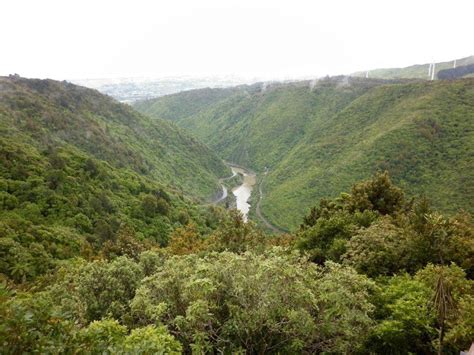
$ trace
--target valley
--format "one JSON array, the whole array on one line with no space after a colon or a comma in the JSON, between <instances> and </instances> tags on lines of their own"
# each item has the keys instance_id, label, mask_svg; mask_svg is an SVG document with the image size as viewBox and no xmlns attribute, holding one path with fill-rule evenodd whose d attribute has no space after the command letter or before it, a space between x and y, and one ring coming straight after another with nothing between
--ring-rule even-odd
<instances>
[{"instance_id":1,"label":"valley","mask_svg":"<svg viewBox=\"0 0 474 355\"><path fill-rule=\"evenodd\" d=\"M96 91L61 82L13 77L0 77L0 336L10 353L191 353L197 349L217 349L224 354L250 349L249 353L268 353L270 347L290 353L365 353L401 350L405 353L430 353L439 346L434 335L444 325L446 329L445 349L465 349L472 338L472 278L474 274L472 214L472 110L474 83L469 79L441 82L367 80L338 77L318 81L251 86L185 93L182 105L180 93L157 102L167 119L151 118ZM450 324L440 325L430 304L441 281L455 290L456 312L450 311ZM421 325L411 322L422 317ZM440 208L453 213L440 214Z\"/></svg>"},{"instance_id":2,"label":"valley","mask_svg":"<svg viewBox=\"0 0 474 355\"><path fill-rule=\"evenodd\" d=\"M250 209L250 205L248 201L256 184L256 174L245 169L241 167L231 166L233 172L242 176L243 180L242 184L232 189L232 193L236 199L236 208L243 214L244 221L248 221L248 214Z\"/></svg>"},{"instance_id":3,"label":"valley","mask_svg":"<svg viewBox=\"0 0 474 355\"><path fill-rule=\"evenodd\" d=\"M189 91L139 103L134 107L152 117L163 117L174 122L204 142L222 158L246 166L255 171L263 171L267 166L270 170L265 179L265 196L259 207L270 223L282 229L293 229L298 226L299 217L317 200L333 196L353 183L377 171L388 170L395 182L401 184L411 196L427 194L438 209L452 213L462 209L471 211L474 192L471 164L473 143L474 81L468 78L451 81L425 81L408 79L386 80L344 77L340 76L313 81L267 84L264 91L262 84L225 89ZM255 202L251 209L251 215L255 215Z\"/></svg>"},{"instance_id":4,"label":"valley","mask_svg":"<svg viewBox=\"0 0 474 355\"><path fill-rule=\"evenodd\" d=\"M474 56L472 52L473 0L442 4L416 1L291 1L287 0L191 1L23 1L1 1L0 110L0 355L154 355L379 355L474 355Z\"/></svg>"}]
</instances>

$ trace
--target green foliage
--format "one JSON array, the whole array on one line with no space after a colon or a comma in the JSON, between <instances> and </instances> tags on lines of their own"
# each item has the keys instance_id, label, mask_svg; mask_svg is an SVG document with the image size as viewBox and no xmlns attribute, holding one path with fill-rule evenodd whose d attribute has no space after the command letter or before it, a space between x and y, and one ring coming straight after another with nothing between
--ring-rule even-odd
<instances>
[{"instance_id":1,"label":"green foliage","mask_svg":"<svg viewBox=\"0 0 474 355\"><path fill-rule=\"evenodd\" d=\"M105 319L106 320L94 321L85 328L81 329L78 333L76 343L77 350L85 353L98 354L112 354L116 352L118 348L114 348L114 345L122 343L127 333L127 329L125 326L121 325L115 320L111 320Z\"/></svg>"},{"instance_id":2,"label":"green foliage","mask_svg":"<svg viewBox=\"0 0 474 355\"><path fill-rule=\"evenodd\" d=\"M446 353L456 353L461 349L467 349L470 345L474 334L472 326L468 325L470 315L465 312L471 307L466 304L473 299L474 290L472 280L467 280L464 271L460 268L453 264L449 266L437 266L430 264L412 277L408 275L402 275L383 280L379 284L374 298L377 309L376 317L378 321L377 325L372 331L367 343L367 349L377 353L391 351L398 353L433 353L439 346L438 336L441 331L441 325L436 307L436 289L440 275L442 275L452 295L453 307L446 315L446 326L445 349Z\"/></svg>"},{"instance_id":3,"label":"green foliage","mask_svg":"<svg viewBox=\"0 0 474 355\"><path fill-rule=\"evenodd\" d=\"M244 222L242 215L236 210L230 210L228 218L227 216L221 220L219 226L208 239L207 243L207 247L209 250L220 251L229 251L239 253L246 251L252 251L256 252L261 251L265 246L266 236L252 222L248 223Z\"/></svg>"},{"instance_id":4,"label":"green foliage","mask_svg":"<svg viewBox=\"0 0 474 355\"><path fill-rule=\"evenodd\" d=\"M320 266L290 249L296 236L273 238L264 235L251 223L244 223L238 212L211 214L207 223L216 229L205 235L200 225L192 224L173 230L168 248L158 249L148 240L141 240L133 228L125 223L117 227L112 219L109 224L116 230L112 239L104 241L98 254L108 260L88 260L45 256L40 251L50 251L31 242L30 249L14 244L17 230L35 225L20 218L11 218L0 225L11 237L1 239L2 267L8 269L11 255L18 256L27 253L24 271L40 268L34 261L53 260L57 271L34 277L13 272L12 277L19 277L28 293L0 286L0 338L6 353L36 352L43 353L71 353L82 352L111 354L148 353L243 353L432 353L436 348L450 354L468 347L473 335L471 307L474 298L472 233L473 229L469 214L446 218L432 211L425 199L404 202L390 196L402 196L386 177L380 175L356 185L361 188L332 200L324 200L306 216L296 237L296 247L309 254ZM165 194L156 191L145 195L168 202ZM90 255L90 244L82 244L81 254ZM143 194L138 193L137 206L141 206ZM381 199L372 196L387 196L382 204L376 202ZM283 245L289 249L276 248L271 245ZM9 279L10 286L19 287Z\"/></svg>"},{"instance_id":5,"label":"green foliage","mask_svg":"<svg viewBox=\"0 0 474 355\"><path fill-rule=\"evenodd\" d=\"M315 225L302 231L299 235L299 239L297 245L299 249L309 252L311 259L316 262L322 263L327 259L338 261L345 250L345 243L353 234L357 226L354 222L354 217L347 212L341 211L334 214L327 218L322 218L318 219Z\"/></svg>"},{"instance_id":6,"label":"green foliage","mask_svg":"<svg viewBox=\"0 0 474 355\"><path fill-rule=\"evenodd\" d=\"M204 235L211 232L207 221L213 219L215 211L197 206L195 197L210 197L218 187L218 176L225 175L226 168L209 150L167 122L152 121L94 91L63 83L15 78L0 78L0 84L7 88L0 93L0 272L17 283L29 282L51 271L63 260L79 256L90 258L102 251L106 257L128 255L135 258L146 248L167 244L169 234L176 228L193 221ZM127 226L137 233L122 233L120 226ZM181 164L195 170L191 173Z\"/></svg>"},{"instance_id":7,"label":"green foliage","mask_svg":"<svg viewBox=\"0 0 474 355\"><path fill-rule=\"evenodd\" d=\"M303 259L276 251L261 255L246 253L239 256L229 252L208 254L204 259L193 255L171 258L151 277L145 280L132 302L132 312L141 324L153 324L161 321L168 325L186 347L198 352L214 350L228 352L245 350L254 353L278 351L284 353L311 351L345 352L361 344L361 336L371 323L369 316L373 308L367 300L371 283L364 277L357 274L351 269L332 264L320 270Z\"/></svg>"},{"instance_id":8,"label":"green foliage","mask_svg":"<svg viewBox=\"0 0 474 355\"><path fill-rule=\"evenodd\" d=\"M105 317L118 319L122 321L127 321L126 317L129 311L129 302L135 296L135 291L143 277L143 272L141 267L136 263L125 257L119 257L110 262L104 261L97 261L86 264L68 275L57 287L53 288L53 292L56 298L61 299L61 303L62 311L71 315L85 324L95 320L99 320Z\"/></svg>"},{"instance_id":9,"label":"green foliage","mask_svg":"<svg viewBox=\"0 0 474 355\"><path fill-rule=\"evenodd\" d=\"M343 257L345 263L352 266L360 272L372 277L380 275L392 275L404 269L412 269L408 266L414 261L411 258L409 237L405 230L392 224L389 218L385 218L376 222L369 227L362 229L351 238L347 244L347 250Z\"/></svg>"},{"instance_id":10,"label":"green foliage","mask_svg":"<svg viewBox=\"0 0 474 355\"><path fill-rule=\"evenodd\" d=\"M129 336L126 337L121 347L115 349L117 354L166 354L175 355L183 353L181 345L173 336L169 334L165 327L156 327L151 325L143 328L134 329Z\"/></svg>"},{"instance_id":11,"label":"green foliage","mask_svg":"<svg viewBox=\"0 0 474 355\"><path fill-rule=\"evenodd\" d=\"M433 212L425 199L414 199L408 202L404 201L402 191L391 183L387 174L377 174L370 180L355 184L351 194L344 193L334 200L321 200L319 207L313 207L304 219L297 236L296 247L310 256L313 261L321 263L328 259L351 265L360 272L372 277L383 275L392 275L402 271L415 272L429 263L440 264L454 262L463 267L472 278L474 251L473 237L474 229L469 214L463 214L449 218Z\"/></svg>"},{"instance_id":12,"label":"green foliage","mask_svg":"<svg viewBox=\"0 0 474 355\"><path fill-rule=\"evenodd\" d=\"M53 311L54 304L52 299L44 294L34 294L22 293L18 294L13 298L9 294L4 284L0 284L0 345L2 348L2 353L9 354L34 353L64 353L71 342L71 333L73 333L73 323L61 318L61 315L57 314Z\"/></svg>"},{"instance_id":13,"label":"green foliage","mask_svg":"<svg viewBox=\"0 0 474 355\"><path fill-rule=\"evenodd\" d=\"M433 349L430 342L436 337L435 320L435 316L429 306L429 301L431 296L431 292L430 288L420 281L412 278L406 274L389 279L388 282L379 285L376 304L377 306L379 322L373 330L367 343L368 350L377 353L392 352L401 354L408 353L432 353Z\"/></svg>"},{"instance_id":14,"label":"green foliage","mask_svg":"<svg viewBox=\"0 0 474 355\"><path fill-rule=\"evenodd\" d=\"M171 119L205 142L225 159L262 172L269 166L269 171L265 178L265 196L261 204L261 211L271 223L284 229L296 228L301 217L318 199L336 196L356 182L366 178L378 171L388 171L394 182L401 186L409 197L423 194L429 197L436 209L450 213L463 209L472 213L474 197L472 158L474 146L473 125L474 79L432 82L334 77L311 82L266 85L266 91L261 91L261 85L242 86L218 99L214 92L209 105L184 113L179 110L180 104L191 108L195 96L200 97L207 94L198 90L141 103L137 108L157 118Z\"/></svg>"},{"instance_id":15,"label":"green foliage","mask_svg":"<svg viewBox=\"0 0 474 355\"><path fill-rule=\"evenodd\" d=\"M377 173L372 179L353 185L351 193L351 197L348 202L348 209L351 211L359 211L372 210L384 215L389 214L393 214L401 209L404 205L404 198L402 190L392 184L387 172L383 173L384 174Z\"/></svg>"},{"instance_id":16,"label":"green foliage","mask_svg":"<svg viewBox=\"0 0 474 355\"><path fill-rule=\"evenodd\" d=\"M457 317L453 320L449 320L448 323L449 328L446 334L445 341L454 349L468 349L472 341L474 333L474 296L470 295L466 295L459 299L457 306Z\"/></svg>"},{"instance_id":17,"label":"green foliage","mask_svg":"<svg viewBox=\"0 0 474 355\"><path fill-rule=\"evenodd\" d=\"M136 234L133 229L127 226L121 226L117 233L117 237L115 241L107 241L104 245L102 251L105 256L110 259L120 256L127 256L130 258L137 260L142 252L144 251L148 243L141 242L137 240Z\"/></svg>"},{"instance_id":18,"label":"green foliage","mask_svg":"<svg viewBox=\"0 0 474 355\"><path fill-rule=\"evenodd\" d=\"M155 353L166 354L181 354L181 345L167 331L163 326L159 327L150 326L133 330L128 335L128 329L115 320L107 319L91 322L88 326L81 329L55 310L54 303L49 294L41 293L33 295L23 294L11 299L6 298L7 292L2 284L0 291L0 314L2 318L0 325L0 334L2 353L8 354L29 353L58 353L145 354Z\"/></svg>"}]
</instances>

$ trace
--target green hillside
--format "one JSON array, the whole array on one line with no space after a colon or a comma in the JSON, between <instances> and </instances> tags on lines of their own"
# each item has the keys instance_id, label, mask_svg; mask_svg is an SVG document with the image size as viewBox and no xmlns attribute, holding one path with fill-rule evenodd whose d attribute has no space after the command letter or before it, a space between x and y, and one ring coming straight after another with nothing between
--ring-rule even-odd
<instances>
[{"instance_id":1,"label":"green hillside","mask_svg":"<svg viewBox=\"0 0 474 355\"><path fill-rule=\"evenodd\" d=\"M63 260L78 256L91 257L99 252L120 254L124 246L142 248L137 241L150 245L166 245L170 232L192 221L204 233L212 229L215 218L213 212L198 206L196 197L209 198L216 191L220 191L217 177L229 174L219 159L205 147L169 122L149 119L97 92L70 84L47 80L33 80L11 77L0 79L0 273L20 282L34 278L46 272Z\"/></svg>"},{"instance_id":2,"label":"green hillside","mask_svg":"<svg viewBox=\"0 0 474 355\"><path fill-rule=\"evenodd\" d=\"M425 198L412 199L384 173L356 183L342 193L330 191L380 164L409 181L411 168L424 173L422 183L439 184L427 193L451 192L464 177L466 199L472 192L472 167L463 158L472 154L472 81L384 84L374 81L349 81L344 78L323 80L310 91L307 84L278 85L250 94L251 100L249 118L273 119L260 111L271 109L279 119L271 129L278 143L291 142L292 148L287 152L275 145L269 145L274 161L267 179L269 190L264 212L274 213L273 221L289 226L307 202L311 209L295 219L301 226L291 234L269 235L235 211L200 205L179 190L185 176L177 172L175 181L166 181L167 159L155 166L147 153L162 144L156 155L191 164L195 153L209 151L173 125L153 121L95 92L64 83L5 78L0 81L0 331L1 354L268 354L378 354L382 353L457 354L470 346L473 337L474 273L474 230L470 213L447 216L435 212ZM305 133L298 140L283 132L293 121ZM317 201L317 191L324 189L335 198ZM430 153L436 157L436 165L426 169ZM250 159L262 146L250 144ZM296 110L304 119L292 119L291 110ZM239 100L242 92L223 101ZM433 182L424 175L430 175L443 183ZM252 130L244 136L252 143ZM138 143L144 137L155 141Z\"/></svg>"},{"instance_id":3,"label":"green hillside","mask_svg":"<svg viewBox=\"0 0 474 355\"><path fill-rule=\"evenodd\" d=\"M129 167L137 172L200 198L209 199L219 189L218 178L227 175L227 169L220 160L205 146L169 122L162 120L151 120L141 115L129 107L95 91L67 83L48 80L32 80L12 77L0 79L1 91L1 99L0 106L5 135L14 136L18 131L30 134L40 146L45 147L51 144L69 144L99 159L106 160L116 167Z\"/></svg>"},{"instance_id":4,"label":"green hillside","mask_svg":"<svg viewBox=\"0 0 474 355\"><path fill-rule=\"evenodd\" d=\"M408 78L425 79L430 79L429 72L430 63L422 64L414 65L402 68L386 68L369 70L369 78L390 79ZM437 73L442 70L453 68L454 60L451 61L435 63L435 78L437 78ZM456 60L456 67L474 64L474 56L470 56ZM366 77L367 71L362 71L351 74L351 76L362 77Z\"/></svg>"},{"instance_id":5,"label":"green hillside","mask_svg":"<svg viewBox=\"0 0 474 355\"><path fill-rule=\"evenodd\" d=\"M377 170L387 170L395 181L411 195L422 194L429 196L436 208L448 212L454 212L461 208L474 211L474 80L465 80L449 83L425 83L393 85L377 87L358 98L315 130L302 141L272 171L267 181L268 194L261 207L276 221L283 220L293 227L299 221L278 206L294 205L301 212L314 201L326 196L335 196L338 190L347 189L353 182L366 177Z\"/></svg>"},{"instance_id":6,"label":"green hillside","mask_svg":"<svg viewBox=\"0 0 474 355\"><path fill-rule=\"evenodd\" d=\"M231 92L226 90L227 95L212 105L200 105L205 90L198 90L159 98L143 102L136 106L138 110L147 113L152 117L159 118L166 111L165 117L183 127L207 144L226 159L261 171L266 166L275 164L304 136L319 124L320 120L334 113L371 88L386 82L377 80L353 79L358 85L348 85L348 77L339 77L328 80L320 80L314 88L310 88L311 82L299 82L287 84L273 83L263 92L263 83L250 86L242 86ZM195 107L194 114L184 114L182 109L172 109L180 104L186 107ZM195 98L199 98L197 104L193 105Z\"/></svg>"},{"instance_id":7,"label":"green hillside","mask_svg":"<svg viewBox=\"0 0 474 355\"><path fill-rule=\"evenodd\" d=\"M141 101L134 103L134 107L139 111L145 114L156 117L169 120L173 120L177 117L183 118L193 115L213 104L235 93L239 89L235 88L216 89L208 88L203 89L185 91L177 94L173 94L164 96L160 99L157 105L150 104L150 101Z\"/></svg>"},{"instance_id":8,"label":"green hillside","mask_svg":"<svg viewBox=\"0 0 474 355\"><path fill-rule=\"evenodd\" d=\"M373 79L335 77L312 82L270 85L265 89L252 92L244 88L191 116L177 113L171 118L204 141L224 158L262 172L268 166L270 170L265 182L264 197L261 207L263 214L275 225L285 228L295 228L299 222L298 217L320 198L334 196L354 183L378 170L388 170L395 181L403 186L410 195L429 194L436 208L448 212L453 212L461 208L473 211L474 189L473 180L474 132L474 79L436 82L414 81L388 81ZM167 99L153 99L155 109Z\"/></svg>"}]
</instances>

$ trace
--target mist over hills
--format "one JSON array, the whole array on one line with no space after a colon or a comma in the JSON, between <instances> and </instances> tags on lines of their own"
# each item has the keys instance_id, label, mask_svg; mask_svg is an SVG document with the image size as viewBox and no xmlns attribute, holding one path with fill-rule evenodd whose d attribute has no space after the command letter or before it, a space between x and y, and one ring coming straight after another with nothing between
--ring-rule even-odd
<instances>
[{"instance_id":1,"label":"mist over hills","mask_svg":"<svg viewBox=\"0 0 474 355\"><path fill-rule=\"evenodd\" d=\"M262 211L274 224L283 228L295 228L299 217L319 198L334 196L355 182L379 170L388 170L395 182L404 187L410 195L428 194L437 209L450 212L463 208L472 211L474 194L472 160L474 153L474 79L429 82L411 79L387 80L344 77L340 76L313 81L253 85L230 89L196 90L138 103L135 108L153 117L160 117L172 120L206 143L223 158L262 172L267 166L270 170L265 183L265 197L262 202Z\"/></svg>"},{"instance_id":2,"label":"mist over hills","mask_svg":"<svg viewBox=\"0 0 474 355\"><path fill-rule=\"evenodd\" d=\"M184 91L209 87L216 88L230 87L249 82L253 80L234 76L199 77L185 76L176 76L178 77L149 78L86 79L72 80L73 83L84 86L96 89L105 94L113 97L120 102L131 103Z\"/></svg>"},{"instance_id":3,"label":"mist over hills","mask_svg":"<svg viewBox=\"0 0 474 355\"><path fill-rule=\"evenodd\" d=\"M432 77L431 67L433 63L427 63L425 64L419 64L401 68L387 68L375 69L353 73L351 76L366 77L367 75L371 78L393 79L408 78L413 78L430 80ZM447 69L451 69L455 67L460 67L474 64L474 56L469 56L463 58L455 59L445 62L439 62L435 63L433 79L438 79L439 72ZM458 77L468 76L472 76L473 71L469 71ZM440 79L444 79L442 76Z\"/></svg>"}]
</instances>

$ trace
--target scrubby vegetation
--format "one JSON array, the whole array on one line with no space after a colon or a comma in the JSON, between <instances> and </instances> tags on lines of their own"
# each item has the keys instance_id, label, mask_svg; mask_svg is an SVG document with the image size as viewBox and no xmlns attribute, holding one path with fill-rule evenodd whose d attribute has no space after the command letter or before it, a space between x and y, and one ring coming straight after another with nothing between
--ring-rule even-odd
<instances>
[{"instance_id":1,"label":"scrubby vegetation","mask_svg":"<svg viewBox=\"0 0 474 355\"><path fill-rule=\"evenodd\" d=\"M205 146L168 121L148 119L131 108L95 91L64 82L28 79L14 77L0 78L0 133L2 137L11 137L19 143L31 145L41 152L62 149L76 149L96 159L106 161L114 168L128 169L153 179L170 188L181 190L187 194L204 199L210 199L219 188L218 178L229 175L229 171L218 157Z\"/></svg>"},{"instance_id":2,"label":"scrubby vegetation","mask_svg":"<svg viewBox=\"0 0 474 355\"><path fill-rule=\"evenodd\" d=\"M89 91L73 100L64 97L66 107L74 102L80 106L65 111L64 116L55 116L63 93L83 89L53 82L38 82L15 78L2 80L0 111L0 353L11 354L36 353L127 354L278 353L282 354L379 353L456 354L469 347L474 335L474 226L469 212L446 216L436 211L426 198L409 198L401 187L394 185L386 171L354 184L351 190L329 199L311 200L312 208L299 218L299 228L288 235L267 235L252 222L246 223L237 211L220 209L199 202L178 177L173 183L136 164L139 160L114 155L112 149L130 149L130 157L140 157L148 148L132 150L134 119L160 126L111 101L106 107L131 112L125 135L106 133L91 146L79 132L70 132L69 111L77 121L89 117L78 103L91 99ZM172 159L193 159L193 151L186 150ZM180 137L176 146L190 138L171 125ZM464 100L463 88L458 88L458 100ZM169 169L165 159L163 164L152 169ZM102 109L90 112L91 118L101 114ZM57 118L52 129L49 117ZM114 121L112 113L103 122ZM98 100L108 100L97 94Z\"/></svg>"},{"instance_id":3,"label":"scrubby vegetation","mask_svg":"<svg viewBox=\"0 0 474 355\"><path fill-rule=\"evenodd\" d=\"M436 352L455 354L469 346L473 336L472 309L474 298L474 232L471 216L466 214L448 218L433 211L425 199L407 200L402 190L392 184L387 174L378 174L373 179L355 184L351 191L331 200L322 200L303 220L297 234L276 237L266 236L251 223L245 223L237 212L224 213L214 232L206 236L194 222L175 230L166 249L129 237L115 253L100 253L93 260L82 257L61 262L53 271L35 279L18 279L5 275L0 294L0 337L5 353L37 352L144 353L409 353L430 354Z\"/></svg>"},{"instance_id":4,"label":"scrubby vegetation","mask_svg":"<svg viewBox=\"0 0 474 355\"><path fill-rule=\"evenodd\" d=\"M261 173L268 167L270 173L265 177L264 198L261 205L262 212L271 223L283 229L296 229L301 216L317 199L335 196L341 191L349 189L352 184L379 171L387 170L395 182L403 187L409 196L426 195L436 209L452 214L462 209L472 212L474 208L474 179L472 162L474 153L474 79L435 82L334 77L310 82L245 87L205 108L183 114L174 108L181 94L149 101L147 112L156 117L166 111L166 118L171 119L207 143L226 160L238 163ZM191 92L182 97L189 107L193 99ZM137 107L141 109L146 106L146 102Z\"/></svg>"},{"instance_id":5,"label":"scrubby vegetation","mask_svg":"<svg viewBox=\"0 0 474 355\"><path fill-rule=\"evenodd\" d=\"M64 260L79 256L92 259L101 253L108 255L123 255L125 248L130 253L133 245L137 254L145 247L166 245L173 230L194 221L202 233L210 233L220 215L211 208L199 208L197 198L213 192L212 187L219 189L217 174L227 171L218 158L202 145L167 122L152 122L131 110L96 92L65 83L25 79L13 77L0 79L0 263L0 272L16 282L30 281L54 268ZM179 165L190 166L195 172Z\"/></svg>"}]
</instances>

